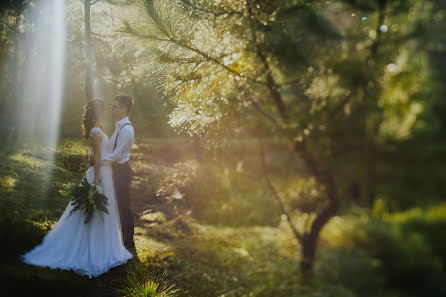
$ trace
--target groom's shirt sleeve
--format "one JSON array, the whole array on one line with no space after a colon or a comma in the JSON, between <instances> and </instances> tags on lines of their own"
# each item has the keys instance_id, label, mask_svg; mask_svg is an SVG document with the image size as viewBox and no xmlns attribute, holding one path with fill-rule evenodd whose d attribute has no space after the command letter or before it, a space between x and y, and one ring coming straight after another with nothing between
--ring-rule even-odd
<instances>
[{"instance_id":1,"label":"groom's shirt sleeve","mask_svg":"<svg viewBox=\"0 0 446 297\"><path fill-rule=\"evenodd\" d=\"M134 131L132 126L126 126L120 131L118 140L116 148L113 152L108 154L103 157L101 163L106 164L116 161L117 163L125 157L130 155L131 149L134 142Z\"/></svg>"}]
</instances>

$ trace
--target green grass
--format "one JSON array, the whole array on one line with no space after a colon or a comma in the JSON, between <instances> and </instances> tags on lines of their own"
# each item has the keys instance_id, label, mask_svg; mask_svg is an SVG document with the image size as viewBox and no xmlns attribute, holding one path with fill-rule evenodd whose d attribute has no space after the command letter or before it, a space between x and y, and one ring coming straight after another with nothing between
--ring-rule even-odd
<instances>
[{"instance_id":1,"label":"green grass","mask_svg":"<svg viewBox=\"0 0 446 297\"><path fill-rule=\"evenodd\" d=\"M179 200L154 195L166 178L188 167L182 163L194 157L192 141L174 139L142 139L136 147L132 164L136 174L132 184L131 203L140 216L135 221L137 257L95 279L80 276L71 271L53 270L24 264L18 260L18 255L37 245L65 208L69 200L59 193L64 184L80 180L86 168L86 152L88 149L83 141L68 139L60 143L55 151L55 163L51 165L45 152L28 148L0 149L0 251L4 258L0 269L0 293L5 296L177 296L199 297L211 296L274 296L366 297L441 296L444 293L445 240L446 213L444 204L427 210L417 209L402 213L387 214L384 210L374 217L361 209L333 218L323 230L317 252L314 287L300 284L299 245L285 221L280 220L280 212L258 181L247 175L256 168L256 159L250 151L255 149L254 143L236 146L234 151L224 153L230 156L221 163L204 162L193 182L182 188L184 198ZM271 160L286 162L287 157L282 154L270 156ZM231 155L242 154L243 166ZM168 181L180 182L178 179L167 178ZM272 172L279 169L273 166Z\"/></svg>"}]
</instances>

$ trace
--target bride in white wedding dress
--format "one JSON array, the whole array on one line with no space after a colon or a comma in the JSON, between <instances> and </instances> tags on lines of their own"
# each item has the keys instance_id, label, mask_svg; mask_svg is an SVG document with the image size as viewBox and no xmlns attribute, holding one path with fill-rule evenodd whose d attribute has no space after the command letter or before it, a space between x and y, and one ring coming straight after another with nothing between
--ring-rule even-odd
<instances>
[{"instance_id":1,"label":"bride in white wedding dress","mask_svg":"<svg viewBox=\"0 0 446 297\"><path fill-rule=\"evenodd\" d=\"M108 199L107 209L109 213L103 213L103 220L98 213L94 212L93 216L89 222L85 225L83 211L77 211L68 216L74 205L70 202L57 222L45 236L41 243L28 252L20 256L21 260L27 264L57 269L72 270L81 275L88 275L89 278L96 277L107 271L111 268L127 262L133 255L123 244L122 234L118 209L112 175L111 165L100 165L100 157L112 151L108 136L99 128L105 113L105 105L104 100L96 98L90 100L85 108L83 123L85 138L90 139L90 147L91 153L96 159L95 166L90 166L86 172L86 179L91 184L97 184L101 187L104 194Z\"/></svg>"}]
</instances>

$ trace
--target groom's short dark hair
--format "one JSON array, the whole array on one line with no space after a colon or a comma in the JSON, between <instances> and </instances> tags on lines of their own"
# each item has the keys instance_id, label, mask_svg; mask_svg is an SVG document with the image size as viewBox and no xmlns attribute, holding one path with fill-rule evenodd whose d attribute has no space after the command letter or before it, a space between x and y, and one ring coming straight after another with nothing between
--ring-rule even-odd
<instances>
[{"instance_id":1,"label":"groom's short dark hair","mask_svg":"<svg viewBox=\"0 0 446 297\"><path fill-rule=\"evenodd\" d=\"M128 114L131 110L134 103L134 101L132 97L128 95L124 94L117 94L114 98L113 100L118 102L121 107L125 107Z\"/></svg>"}]
</instances>

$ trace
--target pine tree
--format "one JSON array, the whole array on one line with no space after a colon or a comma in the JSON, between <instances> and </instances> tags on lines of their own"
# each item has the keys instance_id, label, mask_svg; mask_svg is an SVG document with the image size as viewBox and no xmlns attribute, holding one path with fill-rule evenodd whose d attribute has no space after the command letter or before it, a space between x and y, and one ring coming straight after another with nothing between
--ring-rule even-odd
<instances>
[{"instance_id":1,"label":"pine tree","mask_svg":"<svg viewBox=\"0 0 446 297\"><path fill-rule=\"evenodd\" d=\"M170 124L191 134L202 134L223 128L226 118L237 118L248 127L252 122L261 120L268 123L268 131L287 140L297 156L304 161L309 179L313 178L324 190L320 200L306 196L296 208L301 215L308 214L308 229L300 230L292 224L284 199L268 177L265 162L263 167L266 181L288 220L295 236L302 245L301 269L305 280L311 279L318 238L323 227L339 211L341 204L340 182L336 180L342 168L339 161L352 151L352 146L365 154L356 156L359 160L365 155L370 165L364 174L374 174L375 149L380 143L375 137L386 118L383 108L379 106L382 94L389 94L400 70L397 64L389 65L401 56L401 51L409 44L409 53L416 49L418 43L410 44L417 36L416 23L404 19L409 9L416 20L420 8L416 1L381 0L371 1L339 1L241 0L237 1L221 0L172 0L146 0L140 2L140 16L135 21L125 20L121 32L126 33L130 42L138 42L143 50L139 53L141 63L150 77L156 77L176 107L170 116ZM388 27L383 23L391 17L399 25L398 29ZM258 117L242 116L249 110L256 110ZM391 28L396 34L385 34ZM417 76L411 72L408 81ZM409 91L406 95L413 95L417 90Z\"/></svg>"}]
</instances>

